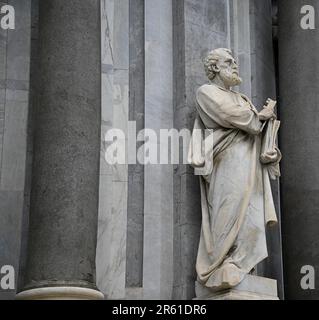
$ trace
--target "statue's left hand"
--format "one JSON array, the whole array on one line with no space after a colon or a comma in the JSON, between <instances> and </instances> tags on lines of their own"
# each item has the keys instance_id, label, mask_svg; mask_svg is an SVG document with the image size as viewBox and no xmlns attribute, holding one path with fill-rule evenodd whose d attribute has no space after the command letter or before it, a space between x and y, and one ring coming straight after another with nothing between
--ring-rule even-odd
<instances>
[{"instance_id":1,"label":"statue's left hand","mask_svg":"<svg viewBox=\"0 0 319 320\"><path fill-rule=\"evenodd\" d=\"M266 106L265 104L264 108L271 109L274 113L274 110L277 104L277 101L273 100L269 98L268 98L266 102Z\"/></svg>"},{"instance_id":2,"label":"statue's left hand","mask_svg":"<svg viewBox=\"0 0 319 320\"><path fill-rule=\"evenodd\" d=\"M266 121L270 119L276 119L276 116L273 110L274 109L271 109L265 106L263 110L257 115L259 115L259 119L262 121Z\"/></svg>"}]
</instances>

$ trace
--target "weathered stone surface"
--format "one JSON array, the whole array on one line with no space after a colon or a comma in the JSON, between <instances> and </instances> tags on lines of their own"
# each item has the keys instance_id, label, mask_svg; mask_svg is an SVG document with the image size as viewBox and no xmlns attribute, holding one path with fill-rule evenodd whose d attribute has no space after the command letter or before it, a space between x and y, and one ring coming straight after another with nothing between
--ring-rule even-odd
<instances>
[{"instance_id":1,"label":"weathered stone surface","mask_svg":"<svg viewBox=\"0 0 319 320\"><path fill-rule=\"evenodd\" d=\"M272 32L272 4L270 0L262 1L255 0L250 2L250 29L251 51L251 86L252 90L251 95L254 105L260 110L264 104L267 98L276 99L277 94L276 85L276 78L273 41ZM257 267L257 271L258 275L278 280L278 294L280 299L284 299L283 276L282 247L281 238L281 219L280 196L280 183L279 179L275 181L271 181L274 201L278 218L278 225L272 227L267 229L267 241L269 257ZM279 121L281 119L279 114Z\"/></svg>"},{"instance_id":2,"label":"weathered stone surface","mask_svg":"<svg viewBox=\"0 0 319 320\"><path fill-rule=\"evenodd\" d=\"M100 126L101 81L100 72L101 68L100 37L100 4L98 0L84 1L68 1L54 0L49 2L40 2L39 15L40 19L39 50L39 64L38 103L35 107L34 155L33 164L28 254L23 289L60 285L80 286L95 288L95 259L98 201L99 150Z\"/></svg>"},{"instance_id":3,"label":"weathered stone surface","mask_svg":"<svg viewBox=\"0 0 319 320\"><path fill-rule=\"evenodd\" d=\"M173 208L173 165L151 165L145 165L144 178L144 231L143 264L143 299L171 299L173 283ZM173 125L173 76L172 72L173 66L172 11L172 0L146 0L145 5L145 127L153 129L159 136L159 129L171 129Z\"/></svg>"},{"instance_id":4,"label":"weathered stone surface","mask_svg":"<svg viewBox=\"0 0 319 320\"><path fill-rule=\"evenodd\" d=\"M319 299L319 289L318 284L314 290L303 290L300 285L301 276L300 272L303 265L310 265L316 268L319 264L319 251L318 247L319 237L318 231L319 221L319 172L318 168L319 148L318 104L319 76L317 69L319 62L319 29L309 30L303 30L300 25L301 18L300 9L305 3L301 0L292 1L286 0L278 1L279 7L279 79L280 115L283 120L280 139L284 157L282 163L281 193L284 267L285 287L285 295L287 299ZM306 1L319 12L319 1ZM316 270L316 285L318 282L318 270Z\"/></svg>"},{"instance_id":5,"label":"weathered stone surface","mask_svg":"<svg viewBox=\"0 0 319 320\"><path fill-rule=\"evenodd\" d=\"M105 155L106 148L105 135L109 129L116 128L127 134L128 119L129 75L129 0L101 0L102 74L102 119L100 163L99 212L97 254L97 285L108 299L123 299L125 295L126 246L127 221L128 173L127 165L111 165L106 162Z\"/></svg>"},{"instance_id":6,"label":"weathered stone surface","mask_svg":"<svg viewBox=\"0 0 319 320\"><path fill-rule=\"evenodd\" d=\"M25 271L27 254L29 221L30 201L32 169L33 149L33 110L37 100L38 54L38 18L39 0L33 0L31 3L31 39L30 62L30 87L28 111L27 136L26 168L24 196L23 215L22 222L21 243L19 267L18 289L23 285L23 276Z\"/></svg>"},{"instance_id":7,"label":"weathered stone surface","mask_svg":"<svg viewBox=\"0 0 319 320\"><path fill-rule=\"evenodd\" d=\"M0 247L0 268L5 265L10 265L14 267L16 272L15 277L16 283L18 279L19 253L20 251L20 237L21 223L23 200L23 191L9 191L0 191L0 224L1 228ZM0 299L8 299L13 298L15 294L15 290L8 292L0 290Z\"/></svg>"},{"instance_id":8,"label":"weathered stone surface","mask_svg":"<svg viewBox=\"0 0 319 320\"><path fill-rule=\"evenodd\" d=\"M246 275L245 279L237 286L231 289L215 292L207 288L203 287L200 283L196 282L196 300L278 300L277 291L277 284L276 280L269 279L250 275Z\"/></svg>"},{"instance_id":9,"label":"weathered stone surface","mask_svg":"<svg viewBox=\"0 0 319 320\"><path fill-rule=\"evenodd\" d=\"M30 56L30 43L31 1L9 0L11 1L1 1L1 4L9 2L15 8L16 28L13 30L4 30L0 27L0 217L0 267L4 265L12 265L15 270L15 280L18 280L19 261L24 194L26 157L27 133L28 103L29 78ZM15 294L15 289L11 292L0 292L0 299L9 299L13 298Z\"/></svg>"},{"instance_id":10,"label":"weathered stone surface","mask_svg":"<svg viewBox=\"0 0 319 320\"><path fill-rule=\"evenodd\" d=\"M251 98L252 81L251 48L250 25L251 27L250 12L250 0L233 0L229 2L229 8L230 38L231 45L232 46L228 47L232 49L233 53L236 58L240 68L241 77L243 80L240 86L236 89Z\"/></svg>"},{"instance_id":11,"label":"weathered stone surface","mask_svg":"<svg viewBox=\"0 0 319 320\"><path fill-rule=\"evenodd\" d=\"M143 240L144 218L144 166L138 163L135 165L133 164L128 166L128 185L127 236L126 287L142 287L143 281ZM129 86L130 90L129 103L129 121L136 121L136 131L139 132L145 128L145 96L144 92L145 86L145 54L144 50L145 44L144 12L145 0L130 0L130 82ZM138 149L142 143L137 143Z\"/></svg>"}]
</instances>

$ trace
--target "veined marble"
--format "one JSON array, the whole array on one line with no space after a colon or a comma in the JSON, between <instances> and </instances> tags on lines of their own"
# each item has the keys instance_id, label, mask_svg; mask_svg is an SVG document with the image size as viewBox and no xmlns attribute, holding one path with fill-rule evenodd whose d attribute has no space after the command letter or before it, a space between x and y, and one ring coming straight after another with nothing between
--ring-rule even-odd
<instances>
[{"instance_id":1,"label":"veined marble","mask_svg":"<svg viewBox=\"0 0 319 320\"><path fill-rule=\"evenodd\" d=\"M128 63L129 51L129 0L101 0L102 47L102 115L100 192L97 256L97 285L107 299L125 299L126 238L127 212L127 165L119 165L111 166L107 164L104 157L106 145L104 141L105 132L112 128L117 128L127 132L128 114L128 91L129 67Z\"/></svg>"},{"instance_id":2,"label":"veined marble","mask_svg":"<svg viewBox=\"0 0 319 320\"><path fill-rule=\"evenodd\" d=\"M143 293L145 299L170 299L172 295L173 275L173 167L169 165L145 165L144 214L144 246L143 269ZM161 129L169 129L173 127L173 71L172 9L172 0L146 0L145 5L145 119L145 127L153 129L157 132Z\"/></svg>"}]
</instances>

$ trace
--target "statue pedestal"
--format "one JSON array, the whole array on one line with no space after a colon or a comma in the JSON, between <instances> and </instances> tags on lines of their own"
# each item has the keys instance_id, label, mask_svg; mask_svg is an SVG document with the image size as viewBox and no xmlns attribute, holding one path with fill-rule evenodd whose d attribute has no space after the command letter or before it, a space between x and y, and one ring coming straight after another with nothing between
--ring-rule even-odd
<instances>
[{"instance_id":1,"label":"statue pedestal","mask_svg":"<svg viewBox=\"0 0 319 320\"><path fill-rule=\"evenodd\" d=\"M270 279L251 275L247 275L243 281L237 286L233 288L219 291L215 291L211 289L204 287L200 283L196 282L196 298L193 300L279 300L277 293L277 281Z\"/></svg>"}]
</instances>

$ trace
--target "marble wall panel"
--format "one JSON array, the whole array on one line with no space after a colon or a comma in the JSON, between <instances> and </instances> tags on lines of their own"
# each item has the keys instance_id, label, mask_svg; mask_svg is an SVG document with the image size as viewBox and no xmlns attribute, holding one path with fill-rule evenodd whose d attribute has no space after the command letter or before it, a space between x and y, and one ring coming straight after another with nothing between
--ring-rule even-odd
<instances>
[{"instance_id":1,"label":"marble wall panel","mask_svg":"<svg viewBox=\"0 0 319 320\"><path fill-rule=\"evenodd\" d=\"M143 294L145 299L168 299L172 298L173 275L173 165L145 165L144 194L144 244L143 267ZM173 61L172 16L172 0L147 0L145 4L145 127L153 129L158 133L160 129L171 129L173 125Z\"/></svg>"},{"instance_id":2,"label":"marble wall panel","mask_svg":"<svg viewBox=\"0 0 319 320\"><path fill-rule=\"evenodd\" d=\"M97 285L107 299L120 299L125 297L125 278L126 244L127 206L127 165L109 165L105 159L105 152L108 145L104 138L107 131L113 128L121 129L127 137L128 111L128 98L129 68L128 64L129 50L129 0L101 0L102 58L102 116L101 149L100 190L97 255Z\"/></svg>"},{"instance_id":3,"label":"marble wall panel","mask_svg":"<svg viewBox=\"0 0 319 320\"><path fill-rule=\"evenodd\" d=\"M0 266L8 264L14 266L16 273L16 282L18 279L19 261L21 238L21 229L22 223L25 179L26 165L27 130L29 88L30 51L31 37L31 0L22 1L16 0L7 0L0 3L7 3L15 8L15 18L16 24L14 30L0 31L0 151L0 215L1 219L0 228ZM8 299L14 297L15 292L0 292L0 298Z\"/></svg>"}]
</instances>

